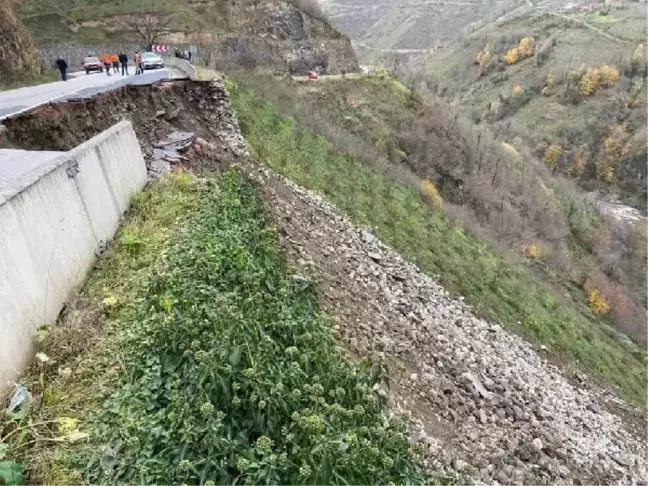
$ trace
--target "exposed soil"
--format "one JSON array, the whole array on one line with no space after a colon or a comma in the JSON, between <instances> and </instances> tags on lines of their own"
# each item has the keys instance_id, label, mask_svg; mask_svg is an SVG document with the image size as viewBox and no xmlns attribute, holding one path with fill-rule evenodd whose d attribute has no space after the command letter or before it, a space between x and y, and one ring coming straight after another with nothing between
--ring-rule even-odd
<instances>
[{"instance_id":1,"label":"exposed soil","mask_svg":"<svg viewBox=\"0 0 648 486\"><path fill-rule=\"evenodd\" d=\"M498 326L476 318L462 301L453 301L445 290L383 244L371 232L353 226L319 198L259 165L247 169L261 184L291 261L306 274L313 268L319 281L322 307L339 321L338 339L353 355L381 357L390 370L389 394L395 407L411 411L419 427L412 439L426 445L430 470L459 474L461 481L512 484L643 482L646 474L645 423L627 424L605 407L613 397L585 383L575 387L544 355Z\"/></svg>"},{"instance_id":2,"label":"exposed soil","mask_svg":"<svg viewBox=\"0 0 648 486\"><path fill-rule=\"evenodd\" d=\"M128 86L90 98L47 105L3 122L6 129L0 142L0 148L16 148L32 150L69 150L103 131L123 119L132 121L145 157L150 157L153 151L153 145L169 133L180 128L185 131L193 131L196 136L213 140L217 158L223 160L232 160L244 153L244 143L238 131L238 126L229 107L229 101L221 82L217 80L208 82L186 81L165 82L150 86Z\"/></svg>"}]
</instances>

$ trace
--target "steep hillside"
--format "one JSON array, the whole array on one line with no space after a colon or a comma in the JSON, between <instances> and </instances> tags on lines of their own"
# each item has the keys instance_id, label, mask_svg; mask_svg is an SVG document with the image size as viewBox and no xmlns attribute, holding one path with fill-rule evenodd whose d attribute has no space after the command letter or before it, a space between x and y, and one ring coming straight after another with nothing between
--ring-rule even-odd
<instances>
[{"instance_id":1,"label":"steep hillside","mask_svg":"<svg viewBox=\"0 0 648 486\"><path fill-rule=\"evenodd\" d=\"M327 137L331 141L369 166L381 168L426 195L433 207L440 208L475 236L506 252L513 261L523 261L536 280L553 289L556 301L567 307L573 306L587 319L599 322L600 317L642 342L646 340L645 301L646 248L645 222L621 223L611 217L599 214L595 206L573 183L550 171L543 162L529 156L527 160L509 144L501 144L487 129L475 130L469 121L461 118L444 103L427 103L391 76L368 76L363 78L288 85L265 77L244 76L245 82L288 113ZM474 261L459 259L449 250L433 264L462 296L472 295L480 301L482 310L501 319L506 315L514 322L522 305L513 310L503 303L496 289L504 286L504 276L497 275L495 288L485 287L482 279L490 270L474 271ZM604 308L588 308L594 295L603 296ZM546 334L548 328L537 328L533 333Z\"/></svg>"},{"instance_id":2,"label":"steep hillside","mask_svg":"<svg viewBox=\"0 0 648 486\"><path fill-rule=\"evenodd\" d=\"M40 67L37 54L30 37L27 31L17 17L12 0L0 0L0 82L22 77L30 77L40 72Z\"/></svg>"},{"instance_id":3,"label":"steep hillside","mask_svg":"<svg viewBox=\"0 0 648 486\"><path fill-rule=\"evenodd\" d=\"M36 0L24 0L20 5L20 16L35 35L40 45L59 47L61 43L108 46L141 45L147 42L134 31L143 26L151 43L166 43L185 48L191 44L200 46L200 57L205 63L222 69L229 64L267 69L271 71L287 71L301 73L314 69L324 73L350 72L358 69L349 40L337 30L329 25L315 3L304 0L243 0L234 2L186 0L178 1L147 1L119 0L100 2L81 0L66 2L51 0L43 8L43 2Z\"/></svg>"},{"instance_id":4,"label":"steep hillside","mask_svg":"<svg viewBox=\"0 0 648 486\"><path fill-rule=\"evenodd\" d=\"M646 475L644 424L639 410L591 382L581 371L586 370L608 386L614 383L633 404L645 400L645 352L556 301L521 267L453 224L424 194L391 171L357 158L295 118L283 114L246 87L228 78L229 97L221 83L179 81L153 86L128 86L85 103L61 102L16 118L8 126L8 140L18 146L58 147L74 143L118 117L131 117L142 146L148 150L169 130L194 131L198 136L170 176L152 183L136 197L121 229L99 260L81 293L69 304L57 324L39 330L38 352L23 381L33 397L0 419L3 458L0 482L33 484L129 483L176 484L472 484L637 483ZM355 101L344 122L351 124L362 109L374 127L389 125L390 93L406 110L412 95L396 81L388 78L349 88L344 95ZM486 321L474 314L486 301L518 311L519 323ZM467 301L454 297L426 271L438 274L444 282L474 288ZM365 96L384 105L373 116ZM239 123L252 158L242 154ZM332 83L325 96L332 100L341 84ZM556 351L568 361L550 365ZM451 281L460 264L468 272ZM323 194L336 207L296 182ZM407 262L394 247L419 264ZM294 104L310 96L302 92Z\"/></svg>"},{"instance_id":5,"label":"steep hillside","mask_svg":"<svg viewBox=\"0 0 648 486\"><path fill-rule=\"evenodd\" d=\"M542 11L501 22L428 59L422 76L431 92L450 99L458 111L476 123L491 126L501 140L513 145L519 151L529 150L537 158L543 160L553 172L573 179L588 191L600 189L617 195L632 205L646 209L646 56L644 43L646 35L646 6L635 4L627 7L610 8L593 12L561 13Z\"/></svg>"},{"instance_id":6,"label":"steep hillside","mask_svg":"<svg viewBox=\"0 0 648 486\"><path fill-rule=\"evenodd\" d=\"M426 50L440 47L462 36L478 29L501 16L519 9L529 9L528 4L523 0L509 0L497 1L479 0L475 1L383 0L321 0L323 7L331 20L356 43L362 56L361 61L365 62L372 58L403 49L421 49Z\"/></svg>"}]
</instances>

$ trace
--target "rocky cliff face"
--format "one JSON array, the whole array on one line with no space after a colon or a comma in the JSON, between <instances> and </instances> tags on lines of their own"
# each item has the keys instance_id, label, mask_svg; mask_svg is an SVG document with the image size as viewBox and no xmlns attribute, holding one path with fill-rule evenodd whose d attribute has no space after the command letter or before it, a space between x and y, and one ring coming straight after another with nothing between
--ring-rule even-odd
<instances>
[{"instance_id":1,"label":"rocky cliff face","mask_svg":"<svg viewBox=\"0 0 648 486\"><path fill-rule=\"evenodd\" d=\"M359 70L349 39L330 25L313 0L238 0L234 2L194 2L187 0L178 0L176 7L183 14L167 11L165 5L159 5L157 12L148 12L147 18L158 17L163 24L169 23L170 33L157 42L184 49L192 45L199 45L199 58L210 67L221 69L242 67L247 69L254 68L272 72L288 72L302 75L311 70L334 74ZM88 0L80 0L76 3L87 3L71 10L62 0L50 0L61 2L60 11L55 14L40 14L35 0L23 0L22 14L37 39L45 61L50 64L51 57L60 51L69 54L68 62L76 66L88 49L103 50L119 50L125 45L133 46L141 41L132 33L132 25L138 22L139 10L128 11L130 5L123 6L124 12L117 15L97 17L97 13ZM73 47L82 44L80 50Z\"/></svg>"},{"instance_id":2,"label":"rocky cliff face","mask_svg":"<svg viewBox=\"0 0 648 486\"><path fill-rule=\"evenodd\" d=\"M313 12L308 13L298 7L300 3L276 2L268 2L259 6L253 7L254 13L248 9L236 18L242 20L235 30L244 32L254 39L254 43L249 43L249 36L245 41L253 56L260 53L259 60L270 68L282 71L286 70L294 74L302 74L312 70L329 74L358 71L358 66L349 39L332 27L321 17L317 18ZM277 53L273 57L266 54L273 50Z\"/></svg>"},{"instance_id":3,"label":"rocky cliff face","mask_svg":"<svg viewBox=\"0 0 648 486\"><path fill-rule=\"evenodd\" d=\"M17 18L12 1L10 0L0 0L0 79L10 79L26 75L33 75L39 71L39 66L37 53L26 30Z\"/></svg>"},{"instance_id":4,"label":"rocky cliff face","mask_svg":"<svg viewBox=\"0 0 648 486\"><path fill-rule=\"evenodd\" d=\"M170 35L170 42L180 45L195 43L202 45L201 57L207 66L219 69L242 67L248 69L252 68L275 72L289 72L293 74L304 74L311 70L326 74L359 71L358 65L349 39L329 24L324 17L311 9L304 8L305 2L273 1L239 2L229 8L226 14L227 29L204 32L176 33Z\"/></svg>"}]
</instances>

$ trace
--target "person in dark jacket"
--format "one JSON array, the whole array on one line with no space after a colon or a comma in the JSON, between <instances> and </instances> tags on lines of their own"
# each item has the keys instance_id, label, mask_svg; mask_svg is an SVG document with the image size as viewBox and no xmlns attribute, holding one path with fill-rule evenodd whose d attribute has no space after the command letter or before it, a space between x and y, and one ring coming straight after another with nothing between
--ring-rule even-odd
<instances>
[{"instance_id":1,"label":"person in dark jacket","mask_svg":"<svg viewBox=\"0 0 648 486\"><path fill-rule=\"evenodd\" d=\"M124 75L129 75L128 68L128 56L122 51L119 55L119 61L121 65L121 74Z\"/></svg>"},{"instance_id":2,"label":"person in dark jacket","mask_svg":"<svg viewBox=\"0 0 648 486\"><path fill-rule=\"evenodd\" d=\"M67 73L68 65L66 61L61 57L59 56L60 57L56 60L56 64L60 72L62 81L67 81Z\"/></svg>"}]
</instances>

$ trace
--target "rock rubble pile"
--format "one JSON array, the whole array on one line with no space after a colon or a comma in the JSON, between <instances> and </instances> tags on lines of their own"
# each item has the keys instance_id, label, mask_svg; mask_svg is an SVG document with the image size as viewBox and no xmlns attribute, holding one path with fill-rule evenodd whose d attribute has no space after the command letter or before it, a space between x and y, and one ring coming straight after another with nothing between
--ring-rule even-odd
<instances>
[{"instance_id":1,"label":"rock rubble pile","mask_svg":"<svg viewBox=\"0 0 648 486\"><path fill-rule=\"evenodd\" d=\"M640 439L637 431L630 431L618 415L607 410L610 396L587 383L572 384L558 368L549 364L542 350L537 351L527 342L499 326L476 317L461 299L454 299L436 282L383 243L370 231L353 225L319 197L278 176L262 165L248 169L260 181L280 227L282 239L294 261L317 268L320 277L323 306L340 321L335 333L353 354L382 356L394 371L389 393L395 405L411 411L418 426L411 438L428 448L430 468L452 470L464 481L475 483L527 484L548 483L574 484L613 483L634 484L644 482L647 476L645 439Z\"/></svg>"}]
</instances>

